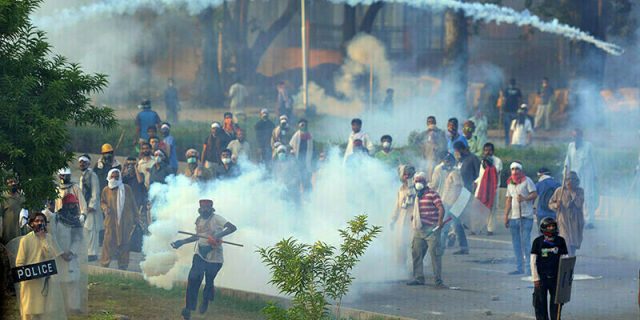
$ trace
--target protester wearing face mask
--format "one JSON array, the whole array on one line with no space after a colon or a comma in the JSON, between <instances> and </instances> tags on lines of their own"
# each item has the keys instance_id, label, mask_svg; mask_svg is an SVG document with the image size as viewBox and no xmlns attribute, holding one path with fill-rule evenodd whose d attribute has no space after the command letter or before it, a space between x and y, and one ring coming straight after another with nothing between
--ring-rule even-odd
<instances>
[{"instance_id":1,"label":"protester wearing face mask","mask_svg":"<svg viewBox=\"0 0 640 320\"><path fill-rule=\"evenodd\" d=\"M59 176L60 181L58 185L58 198L55 202L55 212L59 211L62 207L62 199L68 194L72 194L79 200L80 212L83 216L81 219L83 223L85 218L87 214L87 204L84 197L83 193L80 188L77 184L71 181L71 173L70 168L64 168L59 170Z\"/></svg>"},{"instance_id":2,"label":"protester wearing face mask","mask_svg":"<svg viewBox=\"0 0 640 320\"><path fill-rule=\"evenodd\" d=\"M162 136L162 141L164 144L166 149L166 153L169 158L169 164L174 174L178 171L178 161L176 151L176 143L174 138L171 134L171 125L167 122L162 123L160 131Z\"/></svg>"},{"instance_id":3,"label":"protester wearing face mask","mask_svg":"<svg viewBox=\"0 0 640 320\"><path fill-rule=\"evenodd\" d=\"M20 282L19 287L19 292L20 312L23 319L67 319L63 298L63 294L59 280L60 274ZM29 215L29 226L33 231L24 236L20 240L15 262L15 266L24 266L56 259L68 260L69 256L59 248L52 235L48 233L46 216L40 212L31 212Z\"/></svg>"},{"instance_id":4,"label":"protester wearing face mask","mask_svg":"<svg viewBox=\"0 0 640 320\"><path fill-rule=\"evenodd\" d=\"M282 115L279 119L279 125L273 129L271 137L272 157L276 156L275 155L276 150L275 143L279 143L283 145L288 145L290 140L291 135L288 122L289 120L286 115Z\"/></svg>"},{"instance_id":5,"label":"protester wearing face mask","mask_svg":"<svg viewBox=\"0 0 640 320\"><path fill-rule=\"evenodd\" d=\"M567 245L564 238L558 235L558 226L555 220L550 217L546 217L540 223L540 231L541 235L534 240L532 246L530 254L532 280L534 284L533 302L536 318L537 320L552 319L560 319L558 304L555 303L556 289L558 282L557 274L559 270L560 258L568 255Z\"/></svg>"},{"instance_id":6,"label":"protester wearing face mask","mask_svg":"<svg viewBox=\"0 0 640 320\"><path fill-rule=\"evenodd\" d=\"M397 168L403 161L401 158L400 152L392 148L392 144L393 138L389 135L383 135L380 140L382 149L377 152L374 157L384 163L388 166L393 168Z\"/></svg>"},{"instance_id":7,"label":"protester wearing face mask","mask_svg":"<svg viewBox=\"0 0 640 320\"><path fill-rule=\"evenodd\" d=\"M599 205L599 191L597 177L596 159L593 150L592 144L588 141L584 140L582 129L577 128L572 131L573 142L569 143L565 160L565 169L569 171L574 171L580 179L582 189L584 190L584 210L587 229L592 229L595 218L595 211ZM568 174L568 172L563 173Z\"/></svg>"},{"instance_id":8,"label":"protester wearing face mask","mask_svg":"<svg viewBox=\"0 0 640 320\"><path fill-rule=\"evenodd\" d=\"M275 158L272 167L272 173L273 179L285 187L281 197L286 199L290 199L297 203L300 199L300 195L301 173L298 169L295 159L293 158L286 145L282 145L278 143L276 145Z\"/></svg>"},{"instance_id":9,"label":"protester wearing face mask","mask_svg":"<svg viewBox=\"0 0 640 320\"><path fill-rule=\"evenodd\" d=\"M426 166L426 171L427 176L431 177L435 168L439 163L443 154L447 152L447 140L445 132L437 127L436 117L432 116L429 116L426 121L427 125L427 129L420 134L416 140L416 143L422 151L423 156L427 163Z\"/></svg>"},{"instance_id":10,"label":"protester wearing face mask","mask_svg":"<svg viewBox=\"0 0 640 320\"><path fill-rule=\"evenodd\" d=\"M549 202L549 207L557 212L557 221L560 234L566 241L570 256L575 256L577 250L580 249L583 238L583 232L585 224L583 211L584 207L584 191L580 186L580 180L576 172L571 171L564 186L556 189Z\"/></svg>"},{"instance_id":11,"label":"protester wearing face mask","mask_svg":"<svg viewBox=\"0 0 640 320\"><path fill-rule=\"evenodd\" d=\"M236 164L234 164L231 158L232 152L228 149L224 149L221 153L221 163L215 165L213 170L212 175L214 179L225 179L237 177L239 174L239 170Z\"/></svg>"},{"instance_id":12,"label":"protester wearing face mask","mask_svg":"<svg viewBox=\"0 0 640 320\"><path fill-rule=\"evenodd\" d=\"M537 193L535 185L531 179L524 174L522 164L518 162L514 162L510 164L511 175L507 181L507 186L506 199L504 213L504 226L510 230L517 269L509 274L516 275L523 274L529 270L529 260L531 230L533 223L534 212L533 203L537 197Z\"/></svg>"},{"instance_id":13,"label":"protester wearing face mask","mask_svg":"<svg viewBox=\"0 0 640 320\"><path fill-rule=\"evenodd\" d=\"M254 127L255 131L257 148L257 159L259 163L263 163L267 164L271 162L272 156L272 149L270 143L272 133L275 128L275 124L269 119L269 113L267 109L262 109L260 112L260 118Z\"/></svg>"},{"instance_id":14,"label":"protester wearing face mask","mask_svg":"<svg viewBox=\"0 0 640 320\"><path fill-rule=\"evenodd\" d=\"M121 177L120 170L116 169L112 169L108 175L108 186L103 189L101 195L101 209L105 216L104 224L105 230L103 246L100 261L102 267L108 268L113 259L117 259L118 269L125 270L128 268L131 236L137 221L137 205L132 191L130 187L122 182Z\"/></svg>"},{"instance_id":15,"label":"protester wearing face mask","mask_svg":"<svg viewBox=\"0 0 640 320\"><path fill-rule=\"evenodd\" d=\"M100 211L100 201L99 196L100 192L98 178L90 167L91 158L86 153L78 158L78 163L81 173L79 187L87 205L86 216L84 219L84 236L87 245L89 261L96 261L99 248L99 234L103 227L103 217Z\"/></svg>"},{"instance_id":16,"label":"protester wearing face mask","mask_svg":"<svg viewBox=\"0 0 640 320\"><path fill-rule=\"evenodd\" d=\"M183 319L190 319L191 312L196 310L197 303L199 292L203 278L205 281L202 300L198 312L203 315L207 310L209 303L214 300L214 281L224 262L222 243L223 238L237 230L236 226L229 222L223 217L215 213L213 206L213 201L208 199L199 200L199 216L196 220L196 232L197 236L192 236L188 238L170 243L174 249L178 249L183 245L195 242L195 248L191 268L188 277L188 281L186 295L186 304L182 312Z\"/></svg>"},{"instance_id":17,"label":"protester wearing face mask","mask_svg":"<svg viewBox=\"0 0 640 320\"><path fill-rule=\"evenodd\" d=\"M185 154L186 161L187 165L184 172L185 176L190 178L193 182L202 180L203 181L209 180L211 177L211 171L208 169L203 167L199 162L199 155L196 149L189 149Z\"/></svg>"},{"instance_id":18,"label":"protester wearing face mask","mask_svg":"<svg viewBox=\"0 0 640 320\"><path fill-rule=\"evenodd\" d=\"M73 194L66 194L62 200L63 206L58 212L52 214L49 226L49 231L61 252L62 259L57 260L58 277L64 294L65 305L68 313L78 315L87 312L87 278L86 269L87 257L85 253L87 250L87 240L84 236L84 228L80 218L79 201Z\"/></svg>"},{"instance_id":19,"label":"protester wearing face mask","mask_svg":"<svg viewBox=\"0 0 640 320\"><path fill-rule=\"evenodd\" d=\"M428 252L430 256L434 275L434 281L436 288L446 288L442 279L442 255L439 249L440 230L443 224L444 208L442 202L438 193L428 188L426 174L423 172L419 172L414 175L414 186L416 190L415 202L413 207L412 218L413 237L412 242L413 279L406 284L412 286L425 284L425 279L423 267L423 260Z\"/></svg>"},{"instance_id":20,"label":"protester wearing face mask","mask_svg":"<svg viewBox=\"0 0 640 320\"><path fill-rule=\"evenodd\" d=\"M25 202L25 198L21 191L17 180L13 178L10 178L6 181L9 191L3 194L3 200L0 204L0 216L2 223L2 227L0 237L2 244L5 245L11 240L24 234L27 232L26 228L21 228L20 213Z\"/></svg>"},{"instance_id":21,"label":"protester wearing face mask","mask_svg":"<svg viewBox=\"0 0 640 320\"><path fill-rule=\"evenodd\" d=\"M459 169L455 164L455 158L449 154L445 158L445 165L441 170L447 174L445 178L443 187L439 193L446 211L445 217L451 216L453 221L443 226L441 233L440 242L439 246L443 255L447 247L454 247L457 238L460 249L453 254L468 254L469 248L462 220L454 216L448 211L458 199L464 187L463 180Z\"/></svg>"},{"instance_id":22,"label":"protester wearing face mask","mask_svg":"<svg viewBox=\"0 0 640 320\"><path fill-rule=\"evenodd\" d=\"M135 201L139 209L147 203L147 196L146 189L144 183L144 176L138 172L137 167L137 159L134 157L128 157L124 165L124 169L122 173L122 179L123 183L127 185L131 188L134 195Z\"/></svg>"},{"instance_id":23,"label":"protester wearing face mask","mask_svg":"<svg viewBox=\"0 0 640 320\"><path fill-rule=\"evenodd\" d=\"M109 144L107 143L102 145L101 150L102 155L94 167L93 170L98 177L99 184L101 191L106 185L107 173L112 169L117 169L122 170L122 166L114 156L114 148Z\"/></svg>"},{"instance_id":24,"label":"protester wearing face mask","mask_svg":"<svg viewBox=\"0 0 640 320\"><path fill-rule=\"evenodd\" d=\"M141 151L137 166L137 170L138 174L144 178L144 185L147 192L150 186L150 173L151 169L155 163L155 159L152 154L151 145L148 143L142 143L140 147Z\"/></svg>"},{"instance_id":25,"label":"protester wearing face mask","mask_svg":"<svg viewBox=\"0 0 640 320\"><path fill-rule=\"evenodd\" d=\"M168 160L165 153L161 150L154 151L154 164L150 170L150 184L159 183L165 183L166 177L173 174L173 170L169 165Z\"/></svg>"}]
</instances>

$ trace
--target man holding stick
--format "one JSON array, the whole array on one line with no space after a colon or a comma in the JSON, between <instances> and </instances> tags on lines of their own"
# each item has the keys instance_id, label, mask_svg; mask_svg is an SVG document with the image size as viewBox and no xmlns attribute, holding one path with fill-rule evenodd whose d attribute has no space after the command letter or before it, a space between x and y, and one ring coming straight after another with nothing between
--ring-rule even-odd
<instances>
[{"instance_id":1,"label":"man holding stick","mask_svg":"<svg viewBox=\"0 0 640 320\"><path fill-rule=\"evenodd\" d=\"M196 220L196 234L188 238L170 243L175 250L187 243L196 242L195 251L190 272L189 272L185 307L182 311L182 315L184 319L190 319L190 313L195 310L197 302L199 288L204 276L205 284L202 300L199 310L199 314L204 314L208 307L209 302L214 300L214 279L222 267L223 261L222 237L235 232L237 228L220 215L214 214L213 200L204 199L199 201L200 207L198 211L200 215Z\"/></svg>"}]
</instances>

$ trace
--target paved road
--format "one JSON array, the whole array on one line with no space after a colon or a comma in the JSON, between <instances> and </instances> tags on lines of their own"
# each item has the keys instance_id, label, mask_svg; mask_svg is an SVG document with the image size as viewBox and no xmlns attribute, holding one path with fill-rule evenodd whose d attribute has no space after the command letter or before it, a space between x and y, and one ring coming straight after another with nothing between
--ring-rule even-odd
<instances>
[{"instance_id":1,"label":"paved road","mask_svg":"<svg viewBox=\"0 0 640 320\"><path fill-rule=\"evenodd\" d=\"M359 285L354 289L361 292L359 296L351 299L346 303L350 307L422 319L533 319L532 294L533 290L531 282L523 281L520 276L513 276L506 274L514 269L510 239L506 231L493 237L479 236L470 237L471 254L464 256L455 256L451 254L453 250L447 249L443 262L445 284L460 290L440 290L429 286L409 287L402 282L380 283ZM587 230L582 250L579 253L575 273L603 277L597 280L583 280L574 282L571 302L564 307L563 319L640 319L640 312L637 304L639 256L634 259L622 258L609 258L592 250L597 244L588 235L597 231ZM425 273L430 275L430 267L425 266Z\"/></svg>"}]
</instances>

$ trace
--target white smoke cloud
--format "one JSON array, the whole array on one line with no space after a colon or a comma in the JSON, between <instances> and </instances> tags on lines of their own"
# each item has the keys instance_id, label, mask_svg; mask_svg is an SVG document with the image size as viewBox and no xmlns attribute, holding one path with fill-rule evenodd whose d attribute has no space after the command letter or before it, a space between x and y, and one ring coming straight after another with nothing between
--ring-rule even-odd
<instances>
[{"instance_id":1,"label":"white smoke cloud","mask_svg":"<svg viewBox=\"0 0 640 320\"><path fill-rule=\"evenodd\" d=\"M590 43L612 55L620 55L624 50L617 45L600 40L589 34L575 27L560 23L557 19L550 21L544 21L527 10L519 12L514 9L493 4L471 3L454 0L388 0L388 2L404 3L416 7L431 7L435 9L449 9L462 10L466 16L478 21L512 24L519 26L530 26L543 32L555 34L574 40ZM67 8L58 10L52 15L34 18L35 24L46 29L75 24L82 21L104 16L131 15L141 8L146 8L161 13L169 8L184 7L192 16L209 7L217 7L224 1L220 0L111 0L113 1L95 3L74 8ZM336 3L347 3L351 5L364 4L372 4L375 0L330 0Z\"/></svg>"},{"instance_id":2,"label":"white smoke cloud","mask_svg":"<svg viewBox=\"0 0 640 320\"><path fill-rule=\"evenodd\" d=\"M170 242L186 237L178 234L179 230L194 232L194 223L197 216L198 200L202 198L212 198L216 212L238 227L238 231L224 239L244 244L244 248L224 246L225 264L215 283L220 286L271 294L278 293L268 283L271 277L255 251L258 247L271 246L283 238L294 237L306 243L321 240L334 245L340 245L337 229L346 227L346 221L359 214L367 214L371 223L382 226L384 231L368 250L356 271L356 281L381 281L401 278L407 274L407 269L401 266L380 267L380 261L392 261L394 250L388 228L392 208L395 204L396 191L400 184L395 169L385 167L378 161L367 159L358 167L345 168L337 149L332 149L327 161L320 169L314 190L299 204L284 195L284 186L269 177L265 169L249 164L243 164L243 173L238 179L213 182L200 186L190 183L184 176L171 179L167 185L154 185L151 190L154 222L149 228L151 235L145 238L143 249L146 259L140 264L145 277L151 284L164 288L171 288L174 280L186 280L193 255L193 243L174 251L170 246Z\"/></svg>"}]
</instances>

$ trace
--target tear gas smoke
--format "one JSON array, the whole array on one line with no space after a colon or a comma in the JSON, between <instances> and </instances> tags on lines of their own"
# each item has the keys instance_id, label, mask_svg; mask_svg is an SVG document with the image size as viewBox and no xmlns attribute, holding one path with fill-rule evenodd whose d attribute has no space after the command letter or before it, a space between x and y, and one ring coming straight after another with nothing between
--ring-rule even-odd
<instances>
[{"instance_id":1,"label":"tear gas smoke","mask_svg":"<svg viewBox=\"0 0 640 320\"><path fill-rule=\"evenodd\" d=\"M393 261L392 234L387 228L395 201L397 188L400 183L395 169L385 167L378 161L367 159L356 167L345 167L337 149L331 149L326 163L321 164L314 189L299 203L291 199L283 185L276 178L272 179L264 168L242 163L242 175L234 180L215 181L202 185L193 184L185 177L170 178L165 185L156 184L151 188L152 214L155 220L149 227L151 235L145 238L143 249L146 259L140 264L145 277L150 283L163 288L170 288L175 280L186 281L194 249L193 243L174 251L170 246L171 242L185 237L178 234L178 230L193 231L197 216L198 200L202 198L212 198L216 212L238 227L238 231L224 239L245 244L244 248L224 246L224 266L215 283L220 286L271 294L277 293L268 283L270 274L255 251L257 247L271 246L283 238L294 237L309 244L319 239L333 245L340 244L337 229L345 227L346 221L358 214L367 213L372 224L383 226L383 233L373 242L355 271L356 281L366 281L399 279L406 276L407 266L394 266L392 262L387 268L380 268L380 261Z\"/></svg>"},{"instance_id":2,"label":"tear gas smoke","mask_svg":"<svg viewBox=\"0 0 640 320\"><path fill-rule=\"evenodd\" d=\"M469 17L477 21L513 24L520 26L531 26L543 32L556 34L574 40L590 43L612 55L621 55L624 50L617 45L600 40L589 34L575 27L560 23L557 19L547 22L532 14L527 10L519 12L511 8L499 6L494 4L469 3L453 0L392 0L387 2L405 3L415 7L431 7L437 9L447 9L462 10ZM35 23L46 30L52 28L74 24L84 20L95 18L99 16L111 16L127 14L133 14L138 8L147 8L160 13L169 8L176 7L184 7L192 16L209 7L217 7L224 1L218 0L200 0L196 1L178 0L115 0L107 2L100 2L74 8L67 8L57 11L52 15L34 19ZM372 4L374 0L331 0L336 3L347 3L351 5L364 4Z\"/></svg>"}]
</instances>

